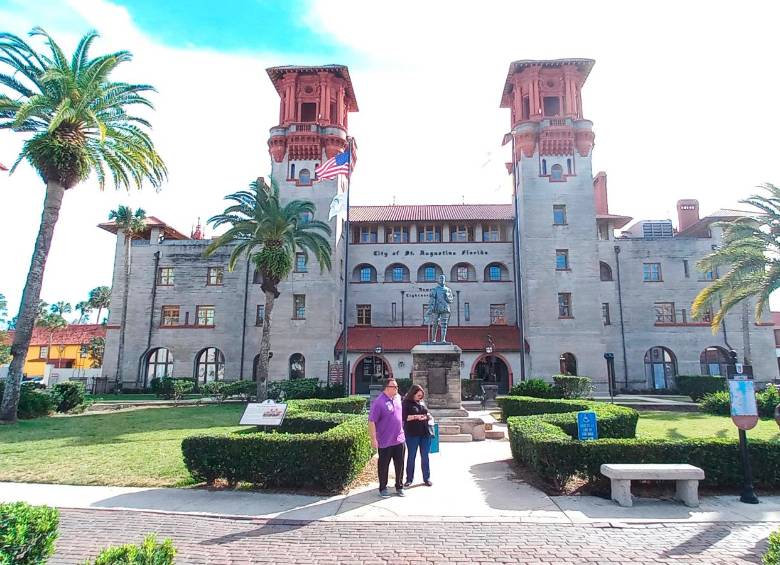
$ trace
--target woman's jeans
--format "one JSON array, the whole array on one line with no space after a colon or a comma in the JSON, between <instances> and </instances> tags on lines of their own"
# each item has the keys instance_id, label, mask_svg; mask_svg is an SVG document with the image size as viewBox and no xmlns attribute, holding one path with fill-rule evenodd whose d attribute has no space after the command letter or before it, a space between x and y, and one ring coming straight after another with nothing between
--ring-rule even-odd
<instances>
[{"instance_id":1,"label":"woman's jeans","mask_svg":"<svg viewBox=\"0 0 780 565\"><path fill-rule=\"evenodd\" d=\"M418 446L420 451L423 480L427 482L430 478L429 453L431 440L430 436L406 436L407 453L406 476L406 482L412 482L413 480Z\"/></svg>"}]
</instances>

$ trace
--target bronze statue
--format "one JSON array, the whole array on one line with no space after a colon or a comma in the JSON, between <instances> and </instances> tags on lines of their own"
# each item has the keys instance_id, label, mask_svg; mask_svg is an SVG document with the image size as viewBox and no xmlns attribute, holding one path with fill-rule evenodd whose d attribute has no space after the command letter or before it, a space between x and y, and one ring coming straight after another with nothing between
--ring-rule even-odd
<instances>
[{"instance_id":1,"label":"bronze statue","mask_svg":"<svg viewBox=\"0 0 780 565\"><path fill-rule=\"evenodd\" d=\"M446 343L446 336L448 324L451 313L450 305L453 301L453 294L451 289L445 285L445 275L439 275L439 284L430 291L430 295L428 307L426 313L426 317L428 321L429 333L429 343ZM436 338L441 327L441 337L438 342Z\"/></svg>"}]
</instances>

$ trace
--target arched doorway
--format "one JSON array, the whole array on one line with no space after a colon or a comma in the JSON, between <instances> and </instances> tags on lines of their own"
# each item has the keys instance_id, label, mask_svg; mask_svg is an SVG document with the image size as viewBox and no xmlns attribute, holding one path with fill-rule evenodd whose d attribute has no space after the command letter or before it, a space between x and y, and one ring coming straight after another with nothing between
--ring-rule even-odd
<instances>
[{"instance_id":1,"label":"arched doorway","mask_svg":"<svg viewBox=\"0 0 780 565\"><path fill-rule=\"evenodd\" d=\"M577 361L575 356L571 352L566 352L561 354L559 358L559 370L561 375L573 376L577 376Z\"/></svg>"},{"instance_id":2,"label":"arched doorway","mask_svg":"<svg viewBox=\"0 0 780 565\"><path fill-rule=\"evenodd\" d=\"M369 394L371 384L380 384L388 377L393 375L386 360L380 355L366 355L356 362L354 373L355 391L358 394Z\"/></svg>"},{"instance_id":3,"label":"arched doorway","mask_svg":"<svg viewBox=\"0 0 780 565\"><path fill-rule=\"evenodd\" d=\"M672 378L676 375L677 370L675 357L670 349L656 345L647 351L644 358L646 379L651 383L654 389L668 389Z\"/></svg>"},{"instance_id":4,"label":"arched doorway","mask_svg":"<svg viewBox=\"0 0 780 565\"><path fill-rule=\"evenodd\" d=\"M728 376L727 369L730 362L730 357L728 353L724 348L717 346L713 346L705 349L700 355L701 374L712 376Z\"/></svg>"},{"instance_id":5,"label":"arched doorway","mask_svg":"<svg viewBox=\"0 0 780 565\"><path fill-rule=\"evenodd\" d=\"M301 379L305 378L305 359L303 355L299 353L295 353L289 357L289 380Z\"/></svg>"},{"instance_id":6,"label":"arched doorway","mask_svg":"<svg viewBox=\"0 0 780 565\"><path fill-rule=\"evenodd\" d=\"M143 387L145 388L150 385L151 379L156 378L162 379L172 377L174 359L172 354L168 348L155 348L147 353L144 360L144 380Z\"/></svg>"},{"instance_id":7,"label":"arched doorway","mask_svg":"<svg viewBox=\"0 0 780 565\"><path fill-rule=\"evenodd\" d=\"M498 385L498 394L507 394L509 390L510 373L508 365L503 358L497 355L492 355L486 354L479 358L474 367L471 377L482 380L484 384L493 384Z\"/></svg>"},{"instance_id":8,"label":"arched doorway","mask_svg":"<svg viewBox=\"0 0 780 565\"><path fill-rule=\"evenodd\" d=\"M218 348L210 347L202 350L196 357L195 370L195 376L198 384L203 384L213 381L224 381L225 359L223 354Z\"/></svg>"}]
</instances>

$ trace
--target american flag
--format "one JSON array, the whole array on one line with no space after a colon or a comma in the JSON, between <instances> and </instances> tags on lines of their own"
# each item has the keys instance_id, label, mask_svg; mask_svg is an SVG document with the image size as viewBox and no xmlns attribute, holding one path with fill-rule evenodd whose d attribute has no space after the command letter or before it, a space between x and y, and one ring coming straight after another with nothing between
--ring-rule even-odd
<instances>
[{"instance_id":1,"label":"american flag","mask_svg":"<svg viewBox=\"0 0 780 565\"><path fill-rule=\"evenodd\" d=\"M349 174L350 170L350 151L348 150L336 155L319 166L315 168L316 180L324 180L334 178L339 174Z\"/></svg>"}]
</instances>

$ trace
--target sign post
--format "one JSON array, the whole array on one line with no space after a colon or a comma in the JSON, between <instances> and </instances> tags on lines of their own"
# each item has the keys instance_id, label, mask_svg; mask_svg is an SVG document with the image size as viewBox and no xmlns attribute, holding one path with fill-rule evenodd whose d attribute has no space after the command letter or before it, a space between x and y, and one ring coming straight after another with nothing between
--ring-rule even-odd
<instances>
[{"instance_id":1,"label":"sign post","mask_svg":"<svg viewBox=\"0 0 780 565\"><path fill-rule=\"evenodd\" d=\"M614 357L614 353L608 352L603 354L607 364L608 389L609 391L611 401L614 405L614 390L615 380Z\"/></svg>"},{"instance_id":2,"label":"sign post","mask_svg":"<svg viewBox=\"0 0 780 565\"><path fill-rule=\"evenodd\" d=\"M732 362L728 372L729 379L730 411L732 420L738 429L740 456L743 469L743 486L740 501L744 503L755 504L759 502L753 490L752 471L748 449L746 430L754 428L759 421L755 392L754 382L748 378L752 379L752 368L737 362L737 353L732 349L729 353Z\"/></svg>"},{"instance_id":3,"label":"sign post","mask_svg":"<svg viewBox=\"0 0 780 565\"><path fill-rule=\"evenodd\" d=\"M598 440L598 433L597 420L595 412L589 411L577 412L578 437L579 441Z\"/></svg>"},{"instance_id":4,"label":"sign post","mask_svg":"<svg viewBox=\"0 0 780 565\"><path fill-rule=\"evenodd\" d=\"M270 399L260 403L249 403L246 408L238 425L269 426L280 426L286 413L287 404L283 403L277 403Z\"/></svg>"}]
</instances>

